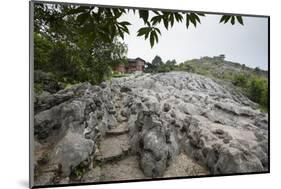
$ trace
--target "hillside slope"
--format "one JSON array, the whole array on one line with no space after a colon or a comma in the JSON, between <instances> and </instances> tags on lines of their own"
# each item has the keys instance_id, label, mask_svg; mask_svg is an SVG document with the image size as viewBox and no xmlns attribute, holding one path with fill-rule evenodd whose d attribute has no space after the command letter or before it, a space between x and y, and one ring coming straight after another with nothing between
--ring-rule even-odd
<instances>
[{"instance_id":1,"label":"hillside slope","mask_svg":"<svg viewBox=\"0 0 281 189\"><path fill-rule=\"evenodd\" d=\"M171 72L158 74L133 75L129 77L113 79L111 83L105 82L98 86L93 86L87 83L79 84L53 94L44 93L35 97L35 123L34 127L35 139L35 185L52 184L60 184L80 182L93 182L136 179L165 177L224 174L254 172L264 172L268 170L268 115L259 111L248 98L240 94L231 92L227 87L220 85L209 78L185 72Z\"/></svg>"},{"instance_id":2,"label":"hillside slope","mask_svg":"<svg viewBox=\"0 0 281 189\"><path fill-rule=\"evenodd\" d=\"M260 69L258 67L254 69L238 63L220 59L218 59L214 57L203 57L199 59L194 59L186 61L182 64L183 68L185 66L189 67L192 72L192 70L196 72L197 72L211 76L218 78L226 78L236 74L254 75L263 77L267 79L268 77L268 71Z\"/></svg>"}]
</instances>

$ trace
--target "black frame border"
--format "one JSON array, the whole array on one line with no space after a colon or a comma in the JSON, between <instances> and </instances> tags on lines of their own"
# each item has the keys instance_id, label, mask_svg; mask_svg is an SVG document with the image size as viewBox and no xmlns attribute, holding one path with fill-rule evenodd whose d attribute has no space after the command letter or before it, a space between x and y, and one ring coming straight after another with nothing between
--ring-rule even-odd
<instances>
[{"instance_id":1,"label":"black frame border","mask_svg":"<svg viewBox=\"0 0 281 189\"><path fill-rule=\"evenodd\" d=\"M170 9L149 7L138 7L128 6L112 5L108 5L85 3L78 3L66 2L50 1L30 0L29 3L29 188L48 188L63 187L76 186L91 185L110 184L142 182L151 181L156 181L171 180L180 179L203 178L221 177L230 176L252 175L265 174L270 173L270 117L270 16L268 15L245 14L237 13L213 12L205 11L185 10L177 9ZM268 22L268 171L256 172L237 173L227 174L205 175L192 176L176 177L160 178L144 179L126 180L114 181L92 182L76 183L66 184L44 185L38 185L40 186L33 185L33 164L34 150L33 146L34 144L33 131L33 121L34 117L33 113L33 77L34 69L33 71L34 59L34 47L33 32L34 27L33 23L34 19L34 4L54 4L71 5L94 6L102 7L107 8L117 8L132 9L153 10L175 12L188 12L201 13L215 15L235 15L251 17L267 18Z\"/></svg>"}]
</instances>

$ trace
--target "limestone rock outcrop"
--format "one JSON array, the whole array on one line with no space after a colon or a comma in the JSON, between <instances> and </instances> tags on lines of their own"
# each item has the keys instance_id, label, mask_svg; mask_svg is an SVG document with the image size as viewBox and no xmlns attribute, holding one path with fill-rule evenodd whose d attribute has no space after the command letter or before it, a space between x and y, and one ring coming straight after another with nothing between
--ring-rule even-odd
<instances>
[{"instance_id":1,"label":"limestone rock outcrop","mask_svg":"<svg viewBox=\"0 0 281 189\"><path fill-rule=\"evenodd\" d=\"M257 109L257 105L241 94L236 93L206 77L184 72L170 72L159 74L142 74L121 78L116 78L109 82L105 82L98 86L93 86L88 83L78 84L65 90L61 90L54 94L46 94L35 97L34 137L36 142L35 151L36 185L41 185L44 177L51 183L77 182L77 178L81 182L94 182L126 179L126 173L129 179L153 178L162 177L174 173L178 176L183 176L209 174L222 174L260 172L268 171L268 115ZM109 172L110 169L125 170L119 176ZM53 171L50 175L49 167L53 167ZM179 160L183 161L179 167Z\"/></svg>"}]
</instances>

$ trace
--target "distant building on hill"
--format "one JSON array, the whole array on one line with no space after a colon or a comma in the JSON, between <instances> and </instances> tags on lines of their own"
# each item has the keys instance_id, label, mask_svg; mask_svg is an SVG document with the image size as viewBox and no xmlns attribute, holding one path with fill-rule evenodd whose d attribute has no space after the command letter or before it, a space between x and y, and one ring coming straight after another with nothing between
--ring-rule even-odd
<instances>
[{"instance_id":1,"label":"distant building on hill","mask_svg":"<svg viewBox=\"0 0 281 189\"><path fill-rule=\"evenodd\" d=\"M128 60L128 64L127 65L121 64L117 66L114 70L115 71L122 73L130 73L139 72L143 72L145 63L145 60L144 60L140 58L133 59L129 58Z\"/></svg>"},{"instance_id":2,"label":"distant building on hill","mask_svg":"<svg viewBox=\"0 0 281 189\"><path fill-rule=\"evenodd\" d=\"M212 57L216 60L220 61L224 61L225 57L225 56L226 55L222 54L218 56L216 56Z\"/></svg>"},{"instance_id":3,"label":"distant building on hill","mask_svg":"<svg viewBox=\"0 0 281 189\"><path fill-rule=\"evenodd\" d=\"M201 57L199 60L200 63L211 62L216 61L217 62L221 62L225 60L225 55L224 54L220 54L222 55L210 57L206 56Z\"/></svg>"}]
</instances>

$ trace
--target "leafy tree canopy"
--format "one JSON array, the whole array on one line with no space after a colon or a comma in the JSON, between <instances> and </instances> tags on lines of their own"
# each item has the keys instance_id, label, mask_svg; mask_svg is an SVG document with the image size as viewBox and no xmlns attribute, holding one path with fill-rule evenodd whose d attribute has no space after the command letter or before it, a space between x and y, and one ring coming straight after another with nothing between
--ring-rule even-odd
<instances>
[{"instance_id":1,"label":"leafy tree canopy","mask_svg":"<svg viewBox=\"0 0 281 189\"><path fill-rule=\"evenodd\" d=\"M163 62L160 56L156 55L154 59L152 61L152 65L157 66L161 66L159 65L163 64Z\"/></svg>"},{"instance_id":2,"label":"leafy tree canopy","mask_svg":"<svg viewBox=\"0 0 281 189\"><path fill-rule=\"evenodd\" d=\"M130 33L129 26L132 24L122 16L131 12L135 16L143 21L143 26L137 30L137 36L148 40L152 48L159 40L161 33L159 27L162 23L168 31L176 23L185 23L187 30L192 24L195 28L201 23L200 19L206 15L199 12L182 12L162 11L156 10L152 11L141 9L108 8L96 6L82 5L67 5L38 2L34 4L34 39L35 69L39 69L43 71L53 73L59 82L73 83L87 81L97 84L111 76L112 69L119 64L126 63L127 46L119 39L124 39L125 35ZM164 71L171 70L176 61L170 61L164 64L160 57L155 57L151 64L146 65L151 70ZM240 16L230 15L224 15L219 22L224 23L229 22L234 25L236 20L243 25L243 21Z\"/></svg>"},{"instance_id":3,"label":"leafy tree canopy","mask_svg":"<svg viewBox=\"0 0 281 189\"><path fill-rule=\"evenodd\" d=\"M132 24L125 20L120 20L120 16L127 14L132 11L138 17L143 20L144 26L139 28L137 36L150 40L149 41L152 48L159 40L159 36L161 33L159 25L163 24L167 30L172 27L173 27L176 22L179 23L183 22L188 29L192 24L196 28L201 22L201 17L205 17L205 14L200 12L187 12L181 11L177 12L171 11L163 11L155 10L151 11L142 9L104 8L106 7L90 6L86 6L50 4L46 5L41 4L37 4L37 10L35 13L35 30L45 30L49 25L57 31L52 35L58 35L63 38L72 33L72 31L65 32L64 28L69 26L64 24L64 21L70 19L76 22L75 26L79 28L80 32L80 35L86 34L90 44L95 39L99 38L106 42L112 42L117 35L123 39L125 34L129 34L129 30L128 26ZM237 21L242 25L244 24L241 16L237 15L222 15L219 21L221 23L231 23L233 26Z\"/></svg>"}]
</instances>

